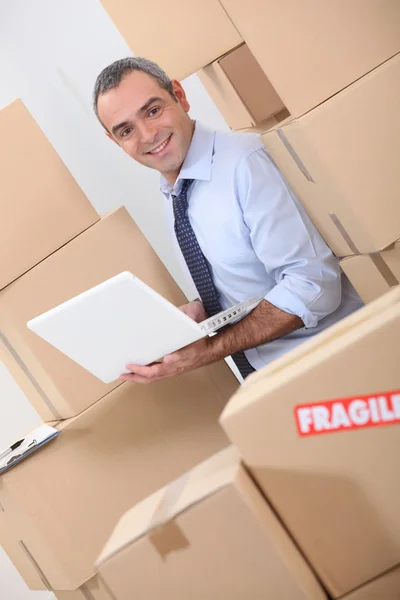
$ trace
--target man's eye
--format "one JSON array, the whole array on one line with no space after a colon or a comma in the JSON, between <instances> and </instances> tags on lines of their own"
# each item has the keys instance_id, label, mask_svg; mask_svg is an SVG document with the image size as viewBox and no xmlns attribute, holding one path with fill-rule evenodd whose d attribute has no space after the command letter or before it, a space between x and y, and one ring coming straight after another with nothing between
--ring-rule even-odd
<instances>
[{"instance_id":1,"label":"man's eye","mask_svg":"<svg viewBox=\"0 0 400 600\"><path fill-rule=\"evenodd\" d=\"M148 112L149 116L154 116L158 113L160 109L158 108L153 108Z\"/></svg>"},{"instance_id":2,"label":"man's eye","mask_svg":"<svg viewBox=\"0 0 400 600\"><path fill-rule=\"evenodd\" d=\"M121 137L125 137L131 133L132 132L132 128L128 128L124 129L121 133Z\"/></svg>"}]
</instances>

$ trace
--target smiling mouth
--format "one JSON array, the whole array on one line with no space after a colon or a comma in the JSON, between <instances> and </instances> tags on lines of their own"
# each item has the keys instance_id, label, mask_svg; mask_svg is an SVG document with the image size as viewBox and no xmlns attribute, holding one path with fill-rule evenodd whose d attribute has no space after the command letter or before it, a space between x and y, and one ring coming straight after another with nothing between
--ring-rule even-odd
<instances>
[{"instance_id":1,"label":"smiling mouth","mask_svg":"<svg viewBox=\"0 0 400 600\"><path fill-rule=\"evenodd\" d=\"M163 142L157 147L151 151L150 151L145 154L148 154L155 155L159 153L166 147L169 142L171 138L172 134L170 134L170 136Z\"/></svg>"}]
</instances>

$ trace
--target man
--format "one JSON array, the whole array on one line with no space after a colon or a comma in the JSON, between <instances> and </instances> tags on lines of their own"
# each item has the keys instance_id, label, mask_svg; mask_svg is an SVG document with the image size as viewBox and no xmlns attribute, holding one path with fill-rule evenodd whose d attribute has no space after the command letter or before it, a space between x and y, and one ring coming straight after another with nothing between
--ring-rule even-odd
<instances>
[{"instance_id":1,"label":"man","mask_svg":"<svg viewBox=\"0 0 400 600\"><path fill-rule=\"evenodd\" d=\"M361 301L345 277L342 285L339 265L273 162L256 134L212 132L188 116L190 105L179 81L171 81L158 65L144 58L127 58L111 64L98 76L94 91L94 109L107 135L135 160L161 173L161 190L165 197L168 221L200 297L181 308L189 316L199 322L221 310L254 296L265 298L256 308L239 322L229 326L213 337L203 339L165 357L161 363L147 366L128 365L129 374L120 378L141 383L148 383L198 368L231 355L244 377L360 307Z\"/></svg>"}]
</instances>

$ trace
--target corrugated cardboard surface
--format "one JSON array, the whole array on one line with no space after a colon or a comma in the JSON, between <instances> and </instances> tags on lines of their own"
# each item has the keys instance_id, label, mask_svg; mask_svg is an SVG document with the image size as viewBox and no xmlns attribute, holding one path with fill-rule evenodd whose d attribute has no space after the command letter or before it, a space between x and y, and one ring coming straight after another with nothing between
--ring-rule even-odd
<instances>
[{"instance_id":1,"label":"corrugated cardboard surface","mask_svg":"<svg viewBox=\"0 0 400 600\"><path fill-rule=\"evenodd\" d=\"M341 90L395 54L400 51L400 3L396 0L336 0L332 2L322 2L318 0L304 0L300 2L289 0L221 0L222 4L292 115L299 116Z\"/></svg>"},{"instance_id":2,"label":"corrugated cardboard surface","mask_svg":"<svg viewBox=\"0 0 400 600\"><path fill-rule=\"evenodd\" d=\"M400 600L400 566L363 586L357 590L344 597L343 600Z\"/></svg>"},{"instance_id":3,"label":"corrugated cardboard surface","mask_svg":"<svg viewBox=\"0 0 400 600\"><path fill-rule=\"evenodd\" d=\"M347 257L340 261L340 265L360 296L364 303L370 302L381 296L390 290L394 285L398 285L399 281L395 275L390 269L384 259L385 251L381 253L377 253L377 256L361 255Z\"/></svg>"},{"instance_id":4,"label":"corrugated cardboard surface","mask_svg":"<svg viewBox=\"0 0 400 600\"><path fill-rule=\"evenodd\" d=\"M218 423L218 418L226 402L238 386L238 381L223 361L176 378L158 382L149 386L124 383L78 416L62 422L58 427L61 431L58 438L0 477L0 501L15 531L42 570L53 589L73 590L94 575L93 564L120 516L134 504L213 453L227 445L227 440Z\"/></svg>"},{"instance_id":5,"label":"corrugated cardboard surface","mask_svg":"<svg viewBox=\"0 0 400 600\"><path fill-rule=\"evenodd\" d=\"M227 122L232 129L236 130L254 126L285 109L284 105L254 57L246 44L244 44L203 69L198 74L201 80Z\"/></svg>"},{"instance_id":6,"label":"corrugated cardboard surface","mask_svg":"<svg viewBox=\"0 0 400 600\"><path fill-rule=\"evenodd\" d=\"M400 388L398 341L400 333L400 290L396 289L381 299L356 313L353 328L348 318L345 330L335 326L323 338L326 343L318 344L318 336L309 344L313 351L307 351L307 341L291 362L289 353L276 370L270 369L263 379L261 371L232 398L221 418L222 425L266 495L332 595L340 597L399 563L400 555L400 521L398 507L398 493L400 486L397 451L400 440L400 426L395 424L321 434L316 436L300 437L296 426L294 410L298 405L359 396L364 394L375 395ZM360 320L363 310L369 318Z\"/></svg>"},{"instance_id":7,"label":"corrugated cardboard surface","mask_svg":"<svg viewBox=\"0 0 400 600\"><path fill-rule=\"evenodd\" d=\"M128 2L124 0L101 0L104 7L116 25L135 56L143 56L157 62L171 78L182 79L194 73L243 42L235 27L218 0L203 0L199 3L182 0L163 0Z\"/></svg>"},{"instance_id":8,"label":"corrugated cardboard surface","mask_svg":"<svg viewBox=\"0 0 400 600\"><path fill-rule=\"evenodd\" d=\"M130 600L136 597L144 597L149 600L185 598L200 600L207 598L241 600L248 598L259 600L269 597L279 600L321 600L326 597L304 560L238 460L237 452L229 448L193 470L184 480L180 479L147 499L126 513L119 523L100 558L99 574L118 600Z\"/></svg>"},{"instance_id":9,"label":"corrugated cardboard surface","mask_svg":"<svg viewBox=\"0 0 400 600\"><path fill-rule=\"evenodd\" d=\"M400 153L400 114L399 110L400 78L400 54L393 58L342 92L302 117L286 123L279 129L266 133L262 138L271 155L302 202L319 230L337 256L374 252L385 248L400 237L400 211L398 199L398 191L400 187L400 171L397 166ZM370 115L380 115L373 120Z\"/></svg>"},{"instance_id":10,"label":"corrugated cardboard surface","mask_svg":"<svg viewBox=\"0 0 400 600\"><path fill-rule=\"evenodd\" d=\"M98 220L99 216L20 99L0 110L0 264L0 290Z\"/></svg>"},{"instance_id":11,"label":"corrugated cardboard surface","mask_svg":"<svg viewBox=\"0 0 400 600\"><path fill-rule=\"evenodd\" d=\"M78 414L118 385L121 381L106 385L27 328L26 322L36 316L123 271L130 271L174 304L179 305L187 301L185 297L125 208L120 208L104 217L99 222L0 292L0 356L35 408L44 420L52 420L56 418L67 418Z\"/></svg>"}]
</instances>

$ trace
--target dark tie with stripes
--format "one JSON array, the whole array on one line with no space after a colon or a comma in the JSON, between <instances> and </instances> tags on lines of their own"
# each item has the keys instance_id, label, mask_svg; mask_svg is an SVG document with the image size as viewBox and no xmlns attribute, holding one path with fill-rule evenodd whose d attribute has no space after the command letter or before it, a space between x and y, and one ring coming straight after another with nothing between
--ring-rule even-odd
<instances>
[{"instance_id":1,"label":"dark tie with stripes","mask_svg":"<svg viewBox=\"0 0 400 600\"><path fill-rule=\"evenodd\" d=\"M200 297L209 316L213 316L222 310L218 293L216 289L206 260L199 245L188 216L188 206L187 195L188 189L194 180L190 179L184 179L182 184L181 191L178 196L172 196L173 201L174 225L177 240L193 280L199 293ZM243 378L254 372L254 368L250 364L245 356L244 352L236 352L232 357Z\"/></svg>"}]
</instances>

